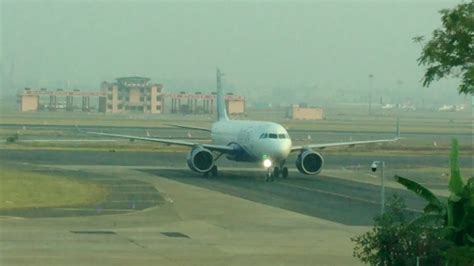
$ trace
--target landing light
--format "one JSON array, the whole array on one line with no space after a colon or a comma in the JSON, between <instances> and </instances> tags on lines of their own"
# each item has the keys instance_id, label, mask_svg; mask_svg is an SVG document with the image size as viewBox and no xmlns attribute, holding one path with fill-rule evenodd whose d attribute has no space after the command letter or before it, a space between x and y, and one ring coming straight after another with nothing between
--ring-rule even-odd
<instances>
[{"instance_id":1,"label":"landing light","mask_svg":"<svg viewBox=\"0 0 474 266\"><path fill-rule=\"evenodd\" d=\"M264 167L267 168L271 167L272 165L272 161L269 159L265 159L263 162Z\"/></svg>"}]
</instances>

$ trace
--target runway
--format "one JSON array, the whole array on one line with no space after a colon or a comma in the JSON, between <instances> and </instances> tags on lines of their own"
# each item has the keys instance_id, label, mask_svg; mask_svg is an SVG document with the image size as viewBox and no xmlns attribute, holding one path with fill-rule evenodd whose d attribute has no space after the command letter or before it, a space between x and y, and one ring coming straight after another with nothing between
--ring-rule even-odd
<instances>
[{"instance_id":1,"label":"runway","mask_svg":"<svg viewBox=\"0 0 474 266\"><path fill-rule=\"evenodd\" d=\"M353 265L359 262L352 257L352 244L349 238L368 230L373 218L380 210L380 191L378 186L326 175L310 177L291 171L291 178L264 183L259 167L219 160L220 173L218 177L206 178L187 169L184 162L185 153L117 152L61 150L0 150L0 160L4 163L37 166L52 174L66 174L75 178L101 183L112 190L111 196L103 203L92 206L8 212L0 212L1 239L0 248L0 264L77 265L185 264L202 265L240 265L244 264L283 265L305 264L312 265ZM394 192L404 195L411 212L421 209L423 203L408 192L387 187L387 197ZM347 158L334 156L329 166ZM371 158L358 158L363 161ZM349 160L359 160L355 157Z\"/></svg>"}]
</instances>

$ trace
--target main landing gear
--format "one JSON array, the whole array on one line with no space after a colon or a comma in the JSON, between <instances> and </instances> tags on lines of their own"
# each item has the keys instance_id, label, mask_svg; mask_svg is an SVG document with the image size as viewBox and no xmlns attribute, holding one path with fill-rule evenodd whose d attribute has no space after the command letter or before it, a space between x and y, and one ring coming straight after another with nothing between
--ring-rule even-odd
<instances>
[{"instance_id":1,"label":"main landing gear","mask_svg":"<svg viewBox=\"0 0 474 266\"><path fill-rule=\"evenodd\" d=\"M213 165L211 169L208 171L202 174L206 177L210 175L214 177L216 177L218 174L218 169L217 165ZM224 154L222 153L219 154L213 159L214 163Z\"/></svg>"},{"instance_id":2,"label":"main landing gear","mask_svg":"<svg viewBox=\"0 0 474 266\"><path fill-rule=\"evenodd\" d=\"M204 176L207 177L210 175L214 177L216 177L218 174L218 169L216 165L215 165L208 171L203 173Z\"/></svg>"}]
</instances>

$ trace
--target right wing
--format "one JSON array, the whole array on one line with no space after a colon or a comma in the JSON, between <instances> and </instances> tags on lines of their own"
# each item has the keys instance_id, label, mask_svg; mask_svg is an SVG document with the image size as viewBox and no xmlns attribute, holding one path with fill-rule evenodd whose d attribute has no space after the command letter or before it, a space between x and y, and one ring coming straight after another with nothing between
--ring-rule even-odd
<instances>
[{"instance_id":1,"label":"right wing","mask_svg":"<svg viewBox=\"0 0 474 266\"><path fill-rule=\"evenodd\" d=\"M166 139L147 137L134 136L130 135L115 134L99 132L87 131L82 130L77 128L79 132L87 134L91 134L95 135L111 137L122 138L132 140L137 140L155 142L173 145L187 146L190 147L199 146L203 147L212 151L216 151L224 153L230 153L236 151L231 146L221 145L208 144L188 142L189 141L176 140Z\"/></svg>"},{"instance_id":2,"label":"right wing","mask_svg":"<svg viewBox=\"0 0 474 266\"><path fill-rule=\"evenodd\" d=\"M356 141L344 142L334 143L314 144L303 145L299 146L295 146L291 147L291 152L297 151L301 151L307 149L324 149L329 147L346 146L353 146L361 144L383 143L386 142L394 142L400 140L400 138L394 138L392 139L384 139L376 140Z\"/></svg>"},{"instance_id":3,"label":"right wing","mask_svg":"<svg viewBox=\"0 0 474 266\"><path fill-rule=\"evenodd\" d=\"M395 137L396 138L388 139L371 140L359 141L353 141L345 142L333 143L311 144L291 147L291 152L297 151L301 151L307 149L324 149L330 147L345 146L349 146L351 147L356 145L365 144L381 143L390 142L394 142L399 140L403 138L400 137L400 121L398 117L397 119Z\"/></svg>"}]
</instances>

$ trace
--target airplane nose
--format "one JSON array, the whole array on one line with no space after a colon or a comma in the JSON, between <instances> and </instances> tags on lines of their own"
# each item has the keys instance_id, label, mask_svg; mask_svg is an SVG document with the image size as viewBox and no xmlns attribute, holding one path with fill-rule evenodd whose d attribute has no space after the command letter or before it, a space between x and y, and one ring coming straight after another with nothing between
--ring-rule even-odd
<instances>
[{"instance_id":1,"label":"airplane nose","mask_svg":"<svg viewBox=\"0 0 474 266\"><path fill-rule=\"evenodd\" d=\"M272 145L267 152L269 156L270 157L277 160L284 160L288 156L289 148L288 150L285 144L284 146L282 142L281 144Z\"/></svg>"}]
</instances>

